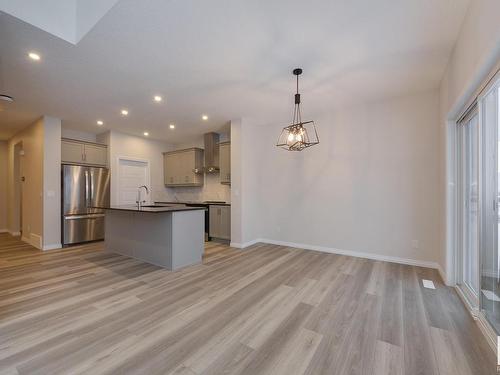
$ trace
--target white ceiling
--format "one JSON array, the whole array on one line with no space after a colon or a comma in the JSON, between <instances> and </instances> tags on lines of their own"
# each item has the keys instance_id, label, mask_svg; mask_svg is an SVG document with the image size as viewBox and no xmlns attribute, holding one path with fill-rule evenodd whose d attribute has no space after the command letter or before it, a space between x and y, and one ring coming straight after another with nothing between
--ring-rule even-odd
<instances>
[{"instance_id":1,"label":"white ceiling","mask_svg":"<svg viewBox=\"0 0 500 375\"><path fill-rule=\"evenodd\" d=\"M233 118L263 116L281 123L289 122L295 82L290 70L296 67L304 68L301 84L305 115L312 118L315 113L361 100L368 100L438 87L468 5L469 0L312 0L307 2L295 0L246 1L242 0L121 0L75 45L67 42L0 11L0 93L15 96L15 103L0 102L0 139L4 139L42 114L61 118L65 127L94 132L115 129L140 135L147 130L153 138L176 142L184 142L208 130L216 130ZM32 49L41 55L41 61L35 62L26 57ZM156 93L162 95L165 101L159 105L151 100ZM125 119L120 114L121 108L127 108L131 114ZM201 114L209 114L209 122L201 121ZM103 128L96 125L97 118L105 121ZM176 123L176 130L168 130L169 123Z\"/></svg>"}]
</instances>

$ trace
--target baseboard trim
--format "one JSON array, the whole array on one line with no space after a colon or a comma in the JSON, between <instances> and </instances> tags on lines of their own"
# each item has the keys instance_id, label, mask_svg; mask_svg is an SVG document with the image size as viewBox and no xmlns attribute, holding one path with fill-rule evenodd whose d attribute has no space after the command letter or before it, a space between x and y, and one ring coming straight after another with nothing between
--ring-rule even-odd
<instances>
[{"instance_id":1,"label":"baseboard trim","mask_svg":"<svg viewBox=\"0 0 500 375\"><path fill-rule=\"evenodd\" d=\"M482 312L476 307L471 304L468 299L459 287L455 286L454 288L465 307L478 325L481 332L485 338L491 348L496 355L497 352L497 336L494 330L487 320Z\"/></svg>"},{"instance_id":2,"label":"baseboard trim","mask_svg":"<svg viewBox=\"0 0 500 375\"><path fill-rule=\"evenodd\" d=\"M62 248L62 244L61 243L57 243L57 244L44 245L42 249L43 250L45 251L48 250L60 249Z\"/></svg>"},{"instance_id":3,"label":"baseboard trim","mask_svg":"<svg viewBox=\"0 0 500 375\"><path fill-rule=\"evenodd\" d=\"M479 315L479 309L475 307L471 304L469 300L457 284L454 288L462 302L465 306L470 314L474 320L477 320Z\"/></svg>"},{"instance_id":4,"label":"baseboard trim","mask_svg":"<svg viewBox=\"0 0 500 375\"><path fill-rule=\"evenodd\" d=\"M486 340L495 354L497 354L498 349L497 346L497 336L494 330L485 317L483 313L479 313L477 319L478 325Z\"/></svg>"},{"instance_id":5,"label":"baseboard trim","mask_svg":"<svg viewBox=\"0 0 500 375\"><path fill-rule=\"evenodd\" d=\"M20 237L22 241L27 243L38 249L43 250L42 241L42 237L36 234L31 233L29 238L24 236Z\"/></svg>"},{"instance_id":6,"label":"baseboard trim","mask_svg":"<svg viewBox=\"0 0 500 375\"><path fill-rule=\"evenodd\" d=\"M230 242L230 246L233 247L237 248L244 249L255 244L259 242L264 242L264 241L260 239L255 239L257 240L254 240L243 243Z\"/></svg>"},{"instance_id":7,"label":"baseboard trim","mask_svg":"<svg viewBox=\"0 0 500 375\"><path fill-rule=\"evenodd\" d=\"M7 230L10 235L13 236L21 236L21 232L17 231L18 232Z\"/></svg>"},{"instance_id":8,"label":"baseboard trim","mask_svg":"<svg viewBox=\"0 0 500 375\"><path fill-rule=\"evenodd\" d=\"M10 231L7 229L0 229L0 233L7 233Z\"/></svg>"},{"instance_id":9,"label":"baseboard trim","mask_svg":"<svg viewBox=\"0 0 500 375\"><path fill-rule=\"evenodd\" d=\"M450 282L447 277L447 275L445 271L443 269L439 263L437 265L437 269L439 274L441 278L443 283L448 286L452 286L451 287L455 286L455 284Z\"/></svg>"},{"instance_id":10,"label":"baseboard trim","mask_svg":"<svg viewBox=\"0 0 500 375\"><path fill-rule=\"evenodd\" d=\"M368 259L388 262L409 265L436 269L439 271L440 265L435 262L418 260L384 255L378 254L361 252L320 246L272 240L270 239L257 239L248 243L256 243L261 242L265 243L309 250L318 251L322 252Z\"/></svg>"},{"instance_id":11,"label":"baseboard trim","mask_svg":"<svg viewBox=\"0 0 500 375\"><path fill-rule=\"evenodd\" d=\"M39 249L43 249L43 240L42 236L39 235L34 233L30 233L30 240L29 242L35 247Z\"/></svg>"}]
</instances>

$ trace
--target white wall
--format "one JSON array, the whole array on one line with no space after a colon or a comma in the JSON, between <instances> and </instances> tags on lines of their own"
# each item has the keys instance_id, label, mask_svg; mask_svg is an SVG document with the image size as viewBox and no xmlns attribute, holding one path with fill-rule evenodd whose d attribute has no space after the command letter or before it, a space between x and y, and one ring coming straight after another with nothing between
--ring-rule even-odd
<instances>
[{"instance_id":1,"label":"white wall","mask_svg":"<svg viewBox=\"0 0 500 375\"><path fill-rule=\"evenodd\" d=\"M343 250L364 253L368 256L393 258L431 265L439 258L439 198L439 141L437 135L439 116L439 93L435 90L371 103L360 103L356 107L339 109L329 113L308 115L316 121L321 142L318 146L301 152L288 152L277 148L274 143L281 129L277 124L259 124L255 120L242 119L241 134L232 135L232 146L240 140L240 150L233 150L241 155L241 177L233 188L240 190L242 230L239 238L233 237L234 242L248 243L259 238L274 242L291 244L329 251ZM418 248L413 248L413 240L418 240ZM257 133L262 141L253 142Z\"/></svg>"},{"instance_id":2,"label":"white wall","mask_svg":"<svg viewBox=\"0 0 500 375\"><path fill-rule=\"evenodd\" d=\"M243 213L242 210L242 198L241 194L242 180L242 173L241 172L243 163L241 150L243 140L241 136L242 130L242 119L239 119L231 121L231 172L231 246L244 247L242 220Z\"/></svg>"},{"instance_id":3,"label":"white wall","mask_svg":"<svg viewBox=\"0 0 500 375\"><path fill-rule=\"evenodd\" d=\"M61 131L61 136L62 138L66 138L89 142L92 142L96 143L97 141L97 135L92 133L77 130L66 128L62 128Z\"/></svg>"},{"instance_id":4,"label":"white wall","mask_svg":"<svg viewBox=\"0 0 500 375\"><path fill-rule=\"evenodd\" d=\"M111 173L111 204L117 204L117 179L118 157L127 157L148 160L150 165L150 174L151 178L150 197L152 201L168 200L169 198L167 190L164 185L163 164L163 157L162 152L169 151L173 148L171 145L163 142L138 137L115 131L110 131L97 137L98 142L107 144L109 149L109 161Z\"/></svg>"},{"instance_id":5,"label":"white wall","mask_svg":"<svg viewBox=\"0 0 500 375\"><path fill-rule=\"evenodd\" d=\"M47 250L61 247L61 120L46 116L43 118L44 124L44 142L43 175L43 249Z\"/></svg>"},{"instance_id":6,"label":"white wall","mask_svg":"<svg viewBox=\"0 0 500 375\"><path fill-rule=\"evenodd\" d=\"M454 283L454 253L455 249L454 216L455 191L454 160L454 126L455 121L464 107L471 99L494 68L499 67L500 57L500 24L499 20L500 8L500 0L476 0L471 2L468 12L465 18L457 41L442 80L440 90L440 122L439 133L440 143L441 189L440 193L441 211L440 231L441 235L440 242L439 264L446 273L446 281L449 285Z\"/></svg>"},{"instance_id":7,"label":"white wall","mask_svg":"<svg viewBox=\"0 0 500 375\"><path fill-rule=\"evenodd\" d=\"M22 229L22 237L27 242L40 249L43 247L43 159L44 141L43 117L24 129L8 140L8 201L7 205L8 219L8 230L12 233L18 232ZM16 152L21 165L22 175L26 178L22 185L22 228L19 225L20 217L19 192L16 185L16 181L19 181L20 176L15 174L15 166ZM18 152L22 149L24 152L24 156L19 156Z\"/></svg>"},{"instance_id":8,"label":"white wall","mask_svg":"<svg viewBox=\"0 0 500 375\"><path fill-rule=\"evenodd\" d=\"M8 142L7 175L7 192L8 196L7 209L7 229L12 233L22 230L22 239L41 249L53 249L61 246L60 218L61 212L60 204L61 200L60 166L61 160L61 120L45 116L12 137ZM21 176L16 175L15 166L16 154L21 150L25 151L23 156L17 156L20 161L21 174L26 179L22 184L22 199L15 182L19 181ZM22 228L19 228L20 210L20 198L22 202Z\"/></svg>"},{"instance_id":9,"label":"white wall","mask_svg":"<svg viewBox=\"0 0 500 375\"><path fill-rule=\"evenodd\" d=\"M8 163L7 165L8 153L8 148L7 141L0 141L0 232L7 231L7 181L8 175L7 171Z\"/></svg>"}]
</instances>

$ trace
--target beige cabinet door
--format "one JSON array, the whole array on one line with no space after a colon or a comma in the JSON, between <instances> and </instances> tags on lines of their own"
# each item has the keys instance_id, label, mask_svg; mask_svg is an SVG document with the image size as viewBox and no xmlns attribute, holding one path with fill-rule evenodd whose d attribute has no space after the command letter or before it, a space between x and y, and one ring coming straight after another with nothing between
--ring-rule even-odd
<instances>
[{"instance_id":1,"label":"beige cabinet door","mask_svg":"<svg viewBox=\"0 0 500 375\"><path fill-rule=\"evenodd\" d=\"M230 240L231 236L231 215L230 206L214 205L209 205L209 233L210 237L222 239Z\"/></svg>"},{"instance_id":2,"label":"beige cabinet door","mask_svg":"<svg viewBox=\"0 0 500 375\"><path fill-rule=\"evenodd\" d=\"M230 143L221 143L219 147L220 167L220 182L223 184L230 184L231 180L231 175L230 152Z\"/></svg>"},{"instance_id":3,"label":"beige cabinet door","mask_svg":"<svg viewBox=\"0 0 500 375\"><path fill-rule=\"evenodd\" d=\"M220 211L219 206L210 205L209 208L209 236L212 237L216 238L220 238Z\"/></svg>"},{"instance_id":4,"label":"beige cabinet door","mask_svg":"<svg viewBox=\"0 0 500 375\"><path fill-rule=\"evenodd\" d=\"M165 185L171 186L176 184L176 154L168 155L170 154L165 154L164 157L164 181Z\"/></svg>"},{"instance_id":5,"label":"beige cabinet door","mask_svg":"<svg viewBox=\"0 0 500 375\"><path fill-rule=\"evenodd\" d=\"M231 236L231 207L229 206L220 206L220 213L221 211L220 219L219 238L230 240Z\"/></svg>"},{"instance_id":6,"label":"beige cabinet door","mask_svg":"<svg viewBox=\"0 0 500 375\"><path fill-rule=\"evenodd\" d=\"M193 184L195 183L195 176L193 171L195 164L195 152L193 151L189 151L184 153L183 160L183 181L184 183Z\"/></svg>"},{"instance_id":7,"label":"beige cabinet door","mask_svg":"<svg viewBox=\"0 0 500 375\"><path fill-rule=\"evenodd\" d=\"M177 154L176 155L175 178L176 184L180 185L187 184L188 184L188 179L186 175L186 171L188 167L188 158L186 154L188 153L184 152L181 152Z\"/></svg>"},{"instance_id":8,"label":"beige cabinet door","mask_svg":"<svg viewBox=\"0 0 500 375\"><path fill-rule=\"evenodd\" d=\"M201 170L203 163L203 150L192 148L194 149L179 150L179 151L164 153L164 173L165 185L170 186L203 186L203 173L196 174L193 170L197 168Z\"/></svg>"},{"instance_id":9,"label":"beige cabinet door","mask_svg":"<svg viewBox=\"0 0 500 375\"><path fill-rule=\"evenodd\" d=\"M84 162L84 155L85 153L84 148L84 144L70 141L62 140L61 143L61 161L69 163L80 163Z\"/></svg>"},{"instance_id":10,"label":"beige cabinet door","mask_svg":"<svg viewBox=\"0 0 500 375\"><path fill-rule=\"evenodd\" d=\"M84 162L88 164L107 166L107 148L102 146L86 144L85 143L84 148L85 153Z\"/></svg>"}]
</instances>

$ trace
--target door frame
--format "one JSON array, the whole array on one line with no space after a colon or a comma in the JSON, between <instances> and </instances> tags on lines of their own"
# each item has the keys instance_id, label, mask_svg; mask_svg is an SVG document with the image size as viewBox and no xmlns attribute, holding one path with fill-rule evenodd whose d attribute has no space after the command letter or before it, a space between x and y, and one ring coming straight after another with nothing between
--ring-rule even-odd
<instances>
[{"instance_id":1,"label":"door frame","mask_svg":"<svg viewBox=\"0 0 500 375\"><path fill-rule=\"evenodd\" d=\"M478 311L480 303L481 293L480 267L481 245L481 229L482 179L482 164L481 157L483 150L482 140L483 132L481 127L479 105L473 105L460 120L456 122L455 135L455 154L456 162L455 160L456 197L455 195L456 215L455 221L456 229L455 268L454 275L456 287L459 287L473 309ZM465 178L463 168L465 164L465 141L464 136L465 126L469 126L469 121L475 116L477 116L477 140L476 138L477 158L477 229L477 266L478 268L475 281L478 286L478 292L477 297L471 288L464 280L464 275L465 271L464 266L465 237L464 224L464 186Z\"/></svg>"},{"instance_id":2,"label":"door frame","mask_svg":"<svg viewBox=\"0 0 500 375\"><path fill-rule=\"evenodd\" d=\"M137 162L146 164L146 178L147 184L149 191L149 196L152 197L151 175L150 170L150 159L145 159L127 156L117 156L116 161L116 186L114 190L112 185L111 189L115 191L116 197L116 203L120 205L119 198L120 188L119 184L120 176L120 161L126 161Z\"/></svg>"},{"instance_id":3,"label":"door frame","mask_svg":"<svg viewBox=\"0 0 500 375\"><path fill-rule=\"evenodd\" d=\"M496 352L497 348L497 334L482 310L482 282L481 278L483 266L483 257L482 250L484 245L483 240L484 227L483 208L483 193L484 167L483 158L484 146L483 142L485 135L482 106L484 97L500 79L500 69L495 69L485 84L477 90L473 97L455 119L447 122L448 142L448 187L449 191L447 198L451 204L447 208L447 220L450 224L447 240L451 246L450 250L451 258L448 264L452 268L446 268L452 271L452 275L447 274L449 285L454 286L458 294L474 318L480 322L479 327L490 345ZM478 178L478 199L479 219L479 237L478 264L479 292L477 305L473 306L470 298L458 284L459 280L459 272L458 268L462 266L459 258L461 254L459 247L461 246L460 214L460 186L461 176L459 156L460 156L458 143L460 139L459 122L465 117L470 108L477 104L478 117L479 143L478 151L479 157Z\"/></svg>"},{"instance_id":4,"label":"door frame","mask_svg":"<svg viewBox=\"0 0 500 375\"><path fill-rule=\"evenodd\" d=\"M13 207L13 226L10 233L15 236L23 236L23 199L24 201L23 192L23 187L24 181L22 180L24 176L24 167L23 163L24 153L24 148L23 139L14 144L13 149L13 196L14 200Z\"/></svg>"}]
</instances>

